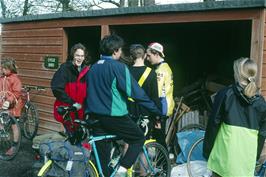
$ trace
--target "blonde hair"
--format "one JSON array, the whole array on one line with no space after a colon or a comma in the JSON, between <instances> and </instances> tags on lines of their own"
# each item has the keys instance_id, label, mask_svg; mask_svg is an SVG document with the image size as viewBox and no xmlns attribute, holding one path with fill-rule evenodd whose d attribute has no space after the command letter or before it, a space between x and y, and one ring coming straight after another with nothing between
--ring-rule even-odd
<instances>
[{"instance_id":1,"label":"blonde hair","mask_svg":"<svg viewBox=\"0 0 266 177\"><path fill-rule=\"evenodd\" d=\"M257 64L252 60L248 58L242 58L235 60L233 70L234 68L234 75L235 81L239 83L239 84L244 90L244 95L248 97L248 98L253 97L256 93L258 88L256 84L257 68Z\"/></svg>"},{"instance_id":2,"label":"blonde hair","mask_svg":"<svg viewBox=\"0 0 266 177\"><path fill-rule=\"evenodd\" d=\"M17 73L17 68L15 60L11 58L5 58L1 60L1 67L7 69L8 69L12 72L10 73Z\"/></svg>"}]
</instances>

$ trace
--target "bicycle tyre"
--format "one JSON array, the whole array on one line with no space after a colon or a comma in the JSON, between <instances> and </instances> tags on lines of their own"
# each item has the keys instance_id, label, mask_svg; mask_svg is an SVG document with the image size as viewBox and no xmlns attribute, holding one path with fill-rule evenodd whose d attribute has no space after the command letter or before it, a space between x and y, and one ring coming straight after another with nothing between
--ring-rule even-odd
<instances>
[{"instance_id":1,"label":"bicycle tyre","mask_svg":"<svg viewBox=\"0 0 266 177\"><path fill-rule=\"evenodd\" d=\"M141 176L141 168L144 169L146 169L145 175L149 176L164 177L170 177L171 173L171 168L170 161L168 157L168 153L167 152L163 146L155 142L150 142L145 145L146 148L149 156L149 159L152 165L154 170L156 170L155 174L153 173L151 169L148 168L143 166L144 165L141 159L141 155L140 155L132 167L132 177L137 177Z\"/></svg>"},{"instance_id":2,"label":"bicycle tyre","mask_svg":"<svg viewBox=\"0 0 266 177\"><path fill-rule=\"evenodd\" d=\"M52 167L53 161L52 160L48 160L41 168L38 173L37 176L40 177L46 177L47 175L46 174L50 169Z\"/></svg>"},{"instance_id":3,"label":"bicycle tyre","mask_svg":"<svg viewBox=\"0 0 266 177\"><path fill-rule=\"evenodd\" d=\"M87 174L86 172L86 177L99 177L99 175L97 170L95 166L92 161L88 161L88 163L86 165L86 170Z\"/></svg>"},{"instance_id":4,"label":"bicycle tyre","mask_svg":"<svg viewBox=\"0 0 266 177\"><path fill-rule=\"evenodd\" d=\"M35 136L37 134L39 122L39 116L38 111L36 107L33 103L29 102L27 102L24 107L22 115L23 115L23 134L26 139L32 140Z\"/></svg>"},{"instance_id":5,"label":"bicycle tyre","mask_svg":"<svg viewBox=\"0 0 266 177\"><path fill-rule=\"evenodd\" d=\"M4 124L0 123L0 124L5 128L1 130L0 135L0 160L8 161L9 160L13 159L17 154L18 153L21 142L21 133L19 124L16 119L8 114L1 114L1 116L9 116L5 118L7 120ZM11 148L13 141L14 137L13 136L14 134L12 128L12 121L13 121L18 130L18 141L16 145L15 146L15 150L13 154L11 155L6 155L7 150L10 148Z\"/></svg>"},{"instance_id":6,"label":"bicycle tyre","mask_svg":"<svg viewBox=\"0 0 266 177\"><path fill-rule=\"evenodd\" d=\"M189 124L181 128L178 132L188 131L195 130L205 130L205 126L201 124ZM174 153L177 157L180 152L180 147L179 147L177 138L175 135L173 147L174 151Z\"/></svg>"},{"instance_id":7,"label":"bicycle tyre","mask_svg":"<svg viewBox=\"0 0 266 177\"><path fill-rule=\"evenodd\" d=\"M201 143L203 143L204 138L201 138L199 139L192 145L190 150L189 151L187 159L187 169L189 177L193 177L191 169L191 164L190 163L191 159L190 161L194 148L195 150L198 144L199 145Z\"/></svg>"}]
</instances>

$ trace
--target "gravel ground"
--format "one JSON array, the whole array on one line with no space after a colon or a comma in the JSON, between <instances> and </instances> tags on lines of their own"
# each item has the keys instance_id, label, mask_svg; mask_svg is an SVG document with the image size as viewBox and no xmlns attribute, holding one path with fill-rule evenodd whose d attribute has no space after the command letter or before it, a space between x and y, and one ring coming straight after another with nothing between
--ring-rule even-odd
<instances>
[{"instance_id":1,"label":"gravel ground","mask_svg":"<svg viewBox=\"0 0 266 177\"><path fill-rule=\"evenodd\" d=\"M34 157L34 153L31 147L32 146L32 142L30 140L26 140L23 136L22 139L22 143L20 147L20 149L18 153L15 157L15 158L9 161L4 161L0 160L0 177L27 177L27 173L31 168L35 160Z\"/></svg>"}]
</instances>

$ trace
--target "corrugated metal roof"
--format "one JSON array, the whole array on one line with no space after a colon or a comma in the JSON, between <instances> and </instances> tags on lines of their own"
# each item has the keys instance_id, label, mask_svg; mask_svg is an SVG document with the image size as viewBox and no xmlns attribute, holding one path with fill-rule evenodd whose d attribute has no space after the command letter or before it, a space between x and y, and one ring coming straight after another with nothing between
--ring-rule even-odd
<instances>
[{"instance_id":1,"label":"corrugated metal roof","mask_svg":"<svg viewBox=\"0 0 266 177\"><path fill-rule=\"evenodd\" d=\"M84 11L66 12L50 14L36 15L32 15L24 16L13 18L1 18L0 23L4 24L5 23L12 23L19 22L49 20L60 19L83 18L97 17L108 16L115 16L141 14L163 13L170 12L181 12L198 11L221 10L232 9L255 8L262 8L266 7L266 0L228 0L226 1L207 2L201 3L189 3L179 4L161 5L151 6L139 7L117 8L112 9L94 10Z\"/></svg>"}]
</instances>

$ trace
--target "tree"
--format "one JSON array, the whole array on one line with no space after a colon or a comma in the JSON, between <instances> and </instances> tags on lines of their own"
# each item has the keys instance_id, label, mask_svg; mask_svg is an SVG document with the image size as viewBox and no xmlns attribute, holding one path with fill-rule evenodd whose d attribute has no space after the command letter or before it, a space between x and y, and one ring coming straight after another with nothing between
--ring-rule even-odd
<instances>
[{"instance_id":1,"label":"tree","mask_svg":"<svg viewBox=\"0 0 266 177\"><path fill-rule=\"evenodd\" d=\"M52 13L70 11L74 11L91 10L93 6L94 7L96 6L100 8L104 8L101 3L109 3L117 7L130 7L147 6L156 5L155 0L0 0L0 13L1 17L6 18L10 18L18 16L32 15L37 14ZM196 2L201 2L214 1L216 0L199 0ZM182 0L179 1L182 2Z\"/></svg>"},{"instance_id":2,"label":"tree","mask_svg":"<svg viewBox=\"0 0 266 177\"><path fill-rule=\"evenodd\" d=\"M30 6L32 5L29 4L29 0L25 0L24 2L23 13L22 14L23 16L28 15L29 9L30 11Z\"/></svg>"},{"instance_id":3,"label":"tree","mask_svg":"<svg viewBox=\"0 0 266 177\"><path fill-rule=\"evenodd\" d=\"M128 7L137 7L139 3L139 1L137 0L128 0Z\"/></svg>"},{"instance_id":4,"label":"tree","mask_svg":"<svg viewBox=\"0 0 266 177\"><path fill-rule=\"evenodd\" d=\"M0 4L1 6L0 8L2 17L5 18L10 18L18 16L24 16L30 14L31 14L34 12L38 12L38 9L36 9L37 5L40 1L45 1L43 0L11 0L7 1L3 0L0 0Z\"/></svg>"},{"instance_id":5,"label":"tree","mask_svg":"<svg viewBox=\"0 0 266 177\"><path fill-rule=\"evenodd\" d=\"M4 0L0 0L1 10L1 14L3 18L6 18L6 6Z\"/></svg>"},{"instance_id":6,"label":"tree","mask_svg":"<svg viewBox=\"0 0 266 177\"><path fill-rule=\"evenodd\" d=\"M155 0L144 0L144 6L156 5L155 4Z\"/></svg>"},{"instance_id":7,"label":"tree","mask_svg":"<svg viewBox=\"0 0 266 177\"><path fill-rule=\"evenodd\" d=\"M101 3L110 3L118 7L133 7L144 6L155 5L155 0L128 0L128 4L125 3L125 0L118 0L120 1L114 0L99 0L97 4L95 0L93 0L93 5L101 8Z\"/></svg>"},{"instance_id":8,"label":"tree","mask_svg":"<svg viewBox=\"0 0 266 177\"><path fill-rule=\"evenodd\" d=\"M73 11L73 8L71 7L70 0L56 0L59 4L60 2L60 4L62 7L62 11Z\"/></svg>"}]
</instances>

